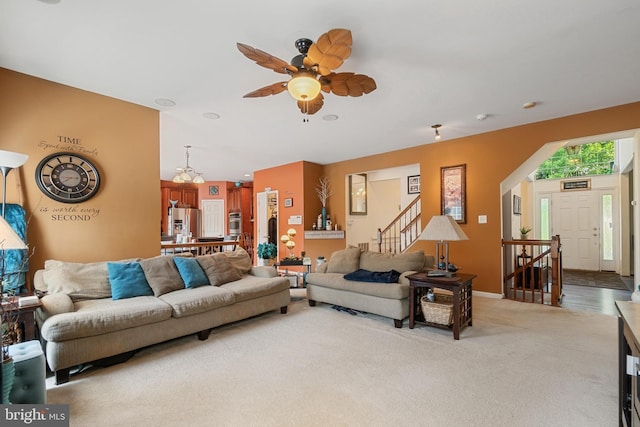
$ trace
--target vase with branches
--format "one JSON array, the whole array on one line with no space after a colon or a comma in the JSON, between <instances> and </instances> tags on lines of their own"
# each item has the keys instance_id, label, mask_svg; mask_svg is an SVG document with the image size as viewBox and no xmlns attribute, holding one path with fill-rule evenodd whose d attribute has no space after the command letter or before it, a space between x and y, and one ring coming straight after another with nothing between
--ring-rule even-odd
<instances>
[{"instance_id":1,"label":"vase with branches","mask_svg":"<svg viewBox=\"0 0 640 427\"><path fill-rule=\"evenodd\" d=\"M316 188L317 195L321 202L322 206L322 218L321 229L326 229L326 225L327 215L326 207L327 199L332 195L332 191L330 182L328 177L324 176L319 179L319 183Z\"/></svg>"}]
</instances>

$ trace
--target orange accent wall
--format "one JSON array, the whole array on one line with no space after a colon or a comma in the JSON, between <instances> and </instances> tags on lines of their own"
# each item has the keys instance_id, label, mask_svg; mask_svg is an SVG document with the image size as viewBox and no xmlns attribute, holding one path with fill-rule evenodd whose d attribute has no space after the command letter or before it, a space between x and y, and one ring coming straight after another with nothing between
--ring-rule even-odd
<instances>
[{"instance_id":1,"label":"orange accent wall","mask_svg":"<svg viewBox=\"0 0 640 427\"><path fill-rule=\"evenodd\" d=\"M0 149L22 152L30 156L26 165L10 173L8 181L8 202L22 203L29 215L28 240L35 252L30 261L30 271L42 267L44 260L50 258L81 262L152 256L159 253L159 113L154 110L0 68ZM302 161L254 172L254 194L268 187L279 191L279 226L281 235L289 228L287 220L290 215L303 215L304 226L297 226L296 255L304 249L314 260L319 255L330 256L331 252L344 247L344 240L303 240L303 230L309 229L321 209L315 191L319 176L328 176L332 183L333 194L328 203L333 220L345 225L345 198L344 177L351 173L413 164L419 159L421 171L422 214L427 219L440 211L440 167L465 163L467 167L467 223L462 226L470 241L450 243L452 258L465 272L478 274L473 289L501 293L501 237L500 183L541 146L549 142L640 128L640 102L629 104L457 139L326 165ZM37 187L34 178L36 164L47 154L72 148L80 149L95 161L102 174L103 183L97 196L77 206L55 202L43 195ZM416 248L432 253L435 246L430 242L418 242ZM74 219L54 220L53 215L75 214ZM488 224L477 224L477 215L488 215ZM293 208L284 208L284 198L293 198ZM60 142L59 136L70 138L78 143Z\"/></svg>"},{"instance_id":2,"label":"orange accent wall","mask_svg":"<svg viewBox=\"0 0 640 427\"><path fill-rule=\"evenodd\" d=\"M421 194L423 225L431 216L440 214L440 166L466 164L466 187L467 223L460 225L470 240L450 243L450 258L467 273L477 274L473 289L500 294L502 290L501 278L502 266L501 236L502 225L500 205L501 201L500 186L501 182L543 145L550 142L640 128L640 102L565 117L437 143L326 165L323 172L334 182L343 182L346 175L364 170L375 170L415 163L419 158L421 173ZM333 212L340 213L337 220L344 224L344 186L336 186L331 201ZM414 247L429 253L435 252L434 242L418 241ZM478 215L487 215L487 224L478 224Z\"/></svg>"},{"instance_id":3,"label":"orange accent wall","mask_svg":"<svg viewBox=\"0 0 640 427\"><path fill-rule=\"evenodd\" d=\"M296 230L294 255L300 257L302 251L305 251L304 234L305 225L309 220L307 212L310 208L307 201L311 194L308 189L308 185L305 181L305 171L320 169L320 166L305 161L301 161L254 172L253 192L254 206L257 206L257 193L263 192L266 186L278 191L278 219L279 235L277 239L278 243L278 259L288 256L289 252L279 239L281 235L285 234L290 227ZM289 216L303 215L303 225L288 225ZM293 198L293 207L284 207L285 198ZM254 224L254 233L257 247L257 220ZM258 213L254 212L254 217L258 218ZM309 230L312 222L308 222Z\"/></svg>"},{"instance_id":4,"label":"orange accent wall","mask_svg":"<svg viewBox=\"0 0 640 427\"><path fill-rule=\"evenodd\" d=\"M0 68L0 149L29 154L29 159L25 165L9 174L7 182L7 202L23 204L28 216L28 242L33 254L30 260L30 273L42 267L45 259L55 259L77 262L86 262L158 255L160 250L158 209L160 205L159 178L159 113L155 110ZM67 204L54 201L43 194L37 186L34 178L37 163L48 154L62 151L74 151L94 161L100 171L102 183L96 196L83 203Z\"/></svg>"}]
</instances>

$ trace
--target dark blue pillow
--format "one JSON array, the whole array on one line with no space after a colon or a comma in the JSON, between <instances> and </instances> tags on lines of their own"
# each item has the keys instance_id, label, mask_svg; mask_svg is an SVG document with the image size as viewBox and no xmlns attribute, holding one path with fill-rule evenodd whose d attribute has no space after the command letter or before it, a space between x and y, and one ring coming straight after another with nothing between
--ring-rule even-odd
<instances>
[{"instance_id":1,"label":"dark blue pillow","mask_svg":"<svg viewBox=\"0 0 640 427\"><path fill-rule=\"evenodd\" d=\"M107 263L108 272L112 295L113 300L129 298L139 296L150 296L154 295L153 291L147 281L142 268L138 262L126 262L124 263Z\"/></svg>"},{"instance_id":2,"label":"dark blue pillow","mask_svg":"<svg viewBox=\"0 0 640 427\"><path fill-rule=\"evenodd\" d=\"M186 288L194 288L206 285L210 285L208 278L198 262L195 258L174 257L174 261Z\"/></svg>"},{"instance_id":3,"label":"dark blue pillow","mask_svg":"<svg viewBox=\"0 0 640 427\"><path fill-rule=\"evenodd\" d=\"M400 276L399 272L395 270L391 270L386 272L377 272L369 271L364 269L360 269L350 273L346 274L343 278L347 280L368 282L389 283L397 283Z\"/></svg>"}]
</instances>

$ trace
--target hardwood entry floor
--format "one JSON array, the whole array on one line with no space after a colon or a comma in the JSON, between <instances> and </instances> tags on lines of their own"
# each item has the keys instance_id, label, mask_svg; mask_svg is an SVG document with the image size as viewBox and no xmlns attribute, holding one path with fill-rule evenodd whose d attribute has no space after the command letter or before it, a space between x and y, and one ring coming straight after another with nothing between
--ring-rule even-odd
<instances>
[{"instance_id":1,"label":"hardwood entry floor","mask_svg":"<svg viewBox=\"0 0 640 427\"><path fill-rule=\"evenodd\" d=\"M563 292L562 307L575 310L599 313L609 315L617 315L617 311L615 305L615 300L630 300L632 290L627 290L611 289L567 284L566 281L563 285ZM627 285L631 289L633 285L633 276L631 277L620 277ZM574 270L572 273L577 274Z\"/></svg>"}]
</instances>

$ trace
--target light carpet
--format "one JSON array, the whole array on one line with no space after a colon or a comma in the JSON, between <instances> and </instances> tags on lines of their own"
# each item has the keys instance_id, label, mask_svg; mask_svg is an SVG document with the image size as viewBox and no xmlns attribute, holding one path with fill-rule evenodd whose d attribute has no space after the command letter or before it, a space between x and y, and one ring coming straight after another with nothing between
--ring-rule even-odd
<instances>
[{"instance_id":1,"label":"light carpet","mask_svg":"<svg viewBox=\"0 0 640 427\"><path fill-rule=\"evenodd\" d=\"M144 349L125 363L105 368L93 368L72 377L69 383L55 387L52 377L48 379L48 403L69 403L71 426L527 426L617 426L617 320L614 316L596 315L543 305L474 297L473 326L462 331L460 341L454 341L450 331L423 326L394 328L392 320L376 316L339 312L324 304L309 308L302 290L293 290L294 298L286 315L275 312L215 329L208 340L200 342L194 335Z\"/></svg>"}]
</instances>

